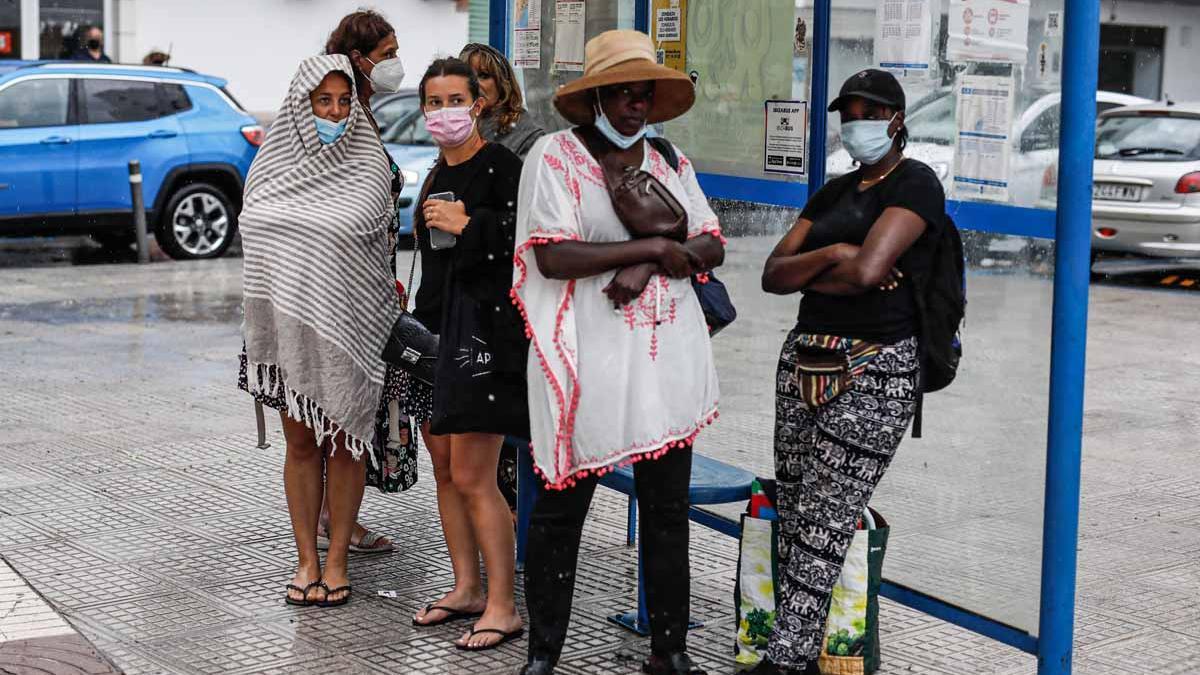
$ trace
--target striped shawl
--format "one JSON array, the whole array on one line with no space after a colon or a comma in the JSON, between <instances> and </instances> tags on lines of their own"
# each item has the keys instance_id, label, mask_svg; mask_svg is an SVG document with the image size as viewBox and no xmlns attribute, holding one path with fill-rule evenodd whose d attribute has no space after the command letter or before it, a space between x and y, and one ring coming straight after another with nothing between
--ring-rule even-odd
<instances>
[{"instance_id":1,"label":"striped shawl","mask_svg":"<svg viewBox=\"0 0 1200 675\"><path fill-rule=\"evenodd\" d=\"M380 406L386 370L380 353L399 309L389 257L387 228L392 217L389 161L355 91L346 133L331 145L322 145L317 135L308 95L328 73L338 70L354 81L350 61L343 55L309 57L300 64L278 116L249 172L240 222L244 245L244 327L250 391L286 396L289 416L312 428L319 444L342 433L347 448L357 458L374 443L375 416Z\"/></svg>"}]
</instances>

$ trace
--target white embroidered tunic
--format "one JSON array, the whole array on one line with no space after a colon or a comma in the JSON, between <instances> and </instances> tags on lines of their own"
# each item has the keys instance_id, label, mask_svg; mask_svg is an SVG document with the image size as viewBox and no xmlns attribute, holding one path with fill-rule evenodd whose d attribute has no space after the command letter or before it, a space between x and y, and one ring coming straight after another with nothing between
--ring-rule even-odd
<instances>
[{"instance_id":1,"label":"white embroidered tunic","mask_svg":"<svg viewBox=\"0 0 1200 675\"><path fill-rule=\"evenodd\" d=\"M521 173L513 295L524 316L531 341L528 372L531 433L535 466L549 488L569 488L578 476L604 472L618 465L656 456L690 441L716 417L719 392L707 325L690 280L653 276L641 296L619 311L602 292L617 272L573 280L548 280L538 271L533 246L562 241L617 242L631 239L613 209L601 168L570 129L543 137L532 147ZM720 237L719 223L700 188L692 164L679 152L678 172L647 142L645 168L661 181L689 211L689 238L705 234Z\"/></svg>"}]
</instances>

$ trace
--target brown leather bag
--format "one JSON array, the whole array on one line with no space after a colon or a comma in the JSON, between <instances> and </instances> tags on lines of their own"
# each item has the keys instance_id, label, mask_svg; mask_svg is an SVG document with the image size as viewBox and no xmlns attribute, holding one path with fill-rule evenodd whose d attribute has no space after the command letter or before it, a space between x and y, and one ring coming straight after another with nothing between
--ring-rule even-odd
<instances>
[{"instance_id":1,"label":"brown leather bag","mask_svg":"<svg viewBox=\"0 0 1200 675\"><path fill-rule=\"evenodd\" d=\"M616 147L591 126L577 128L576 133L603 169L608 186L612 205L619 219L634 238L643 238L660 236L683 242L687 240L688 226L687 211L666 186L651 174L636 167L623 165L617 156Z\"/></svg>"}]
</instances>

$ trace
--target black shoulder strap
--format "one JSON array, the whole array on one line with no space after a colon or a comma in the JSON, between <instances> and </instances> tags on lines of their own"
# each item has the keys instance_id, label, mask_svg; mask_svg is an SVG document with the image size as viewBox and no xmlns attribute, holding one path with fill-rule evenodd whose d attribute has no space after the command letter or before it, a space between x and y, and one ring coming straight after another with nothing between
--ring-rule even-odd
<instances>
[{"instance_id":1,"label":"black shoulder strap","mask_svg":"<svg viewBox=\"0 0 1200 675\"><path fill-rule=\"evenodd\" d=\"M664 158L672 169L678 174L679 168L679 158L672 143L664 137L657 136L653 137L647 137L646 139Z\"/></svg>"}]
</instances>

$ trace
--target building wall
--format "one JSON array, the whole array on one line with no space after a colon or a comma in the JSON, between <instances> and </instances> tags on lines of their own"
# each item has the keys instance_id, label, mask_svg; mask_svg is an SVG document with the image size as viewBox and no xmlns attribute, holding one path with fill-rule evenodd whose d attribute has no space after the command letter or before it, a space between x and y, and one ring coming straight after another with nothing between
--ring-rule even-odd
<instances>
[{"instance_id":1,"label":"building wall","mask_svg":"<svg viewBox=\"0 0 1200 675\"><path fill-rule=\"evenodd\" d=\"M1200 101L1200 79L1195 74L1196 64L1200 63L1200 3L1194 0L1171 2L1139 0L1122 0L1114 4L1106 2L1102 4L1102 22L1122 25L1166 27L1162 92L1177 101Z\"/></svg>"},{"instance_id":2,"label":"building wall","mask_svg":"<svg viewBox=\"0 0 1200 675\"><path fill-rule=\"evenodd\" d=\"M229 89L251 113L272 115L280 105L299 60L322 51L326 39L342 16L363 6L376 6L398 30L399 54L408 73L404 84L415 87L426 66L438 55L457 54L468 38L468 13L458 11L452 0L391 0L372 3L361 0L114 0L116 17L108 23L116 27L114 57L122 62L137 63L152 49L171 50L171 65L185 67L229 79Z\"/></svg>"}]
</instances>

